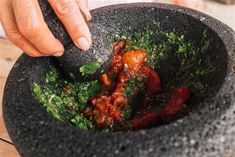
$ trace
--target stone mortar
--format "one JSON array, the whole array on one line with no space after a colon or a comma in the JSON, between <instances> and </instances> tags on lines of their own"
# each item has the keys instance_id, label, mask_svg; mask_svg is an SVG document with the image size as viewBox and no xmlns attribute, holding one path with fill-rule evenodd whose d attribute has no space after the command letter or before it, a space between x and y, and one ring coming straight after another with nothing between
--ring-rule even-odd
<instances>
[{"instance_id":1,"label":"stone mortar","mask_svg":"<svg viewBox=\"0 0 235 157\"><path fill-rule=\"evenodd\" d=\"M216 61L219 67L225 70L215 78L220 80L221 84L217 92L214 96L203 102L206 105L197 112L192 113L167 125L151 129L132 132L113 132L83 131L58 120L51 116L35 99L32 94L31 87L33 82L41 83L41 79L50 68L55 66L54 59L49 57L33 58L23 55L17 61L10 73L4 90L3 107L4 118L9 134L21 156L26 157L88 157L95 156L102 157L106 156L141 157L149 157L153 156L162 157L232 157L235 153L235 50L235 35L234 31L224 24L217 20L200 12L184 8L164 4L144 3L130 4L109 6L97 9L92 11L93 21L103 30L106 35L112 37L117 33L132 34L136 31L140 31L147 27L154 29L153 23L159 23L162 30L170 31L174 30L180 34L184 34L186 39L197 42L201 36L197 35L206 27L209 31L209 35L212 39L211 45L217 57Z\"/></svg>"}]
</instances>

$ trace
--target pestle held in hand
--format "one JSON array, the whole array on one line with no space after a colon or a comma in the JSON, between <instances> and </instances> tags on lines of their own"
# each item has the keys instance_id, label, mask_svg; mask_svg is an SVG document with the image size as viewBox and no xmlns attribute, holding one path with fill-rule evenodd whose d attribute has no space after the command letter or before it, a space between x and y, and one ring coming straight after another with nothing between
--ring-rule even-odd
<instances>
[{"instance_id":1,"label":"pestle held in hand","mask_svg":"<svg viewBox=\"0 0 235 157\"><path fill-rule=\"evenodd\" d=\"M92 41L93 41L92 45L90 49L86 51L83 51L79 49L73 44L71 44L71 47L67 48L63 55L61 57L57 57L61 65L66 73L73 78L78 79L97 79L103 71L107 70L110 66L112 61L112 47L111 43L102 33L98 28L91 24L88 26L90 26L92 37Z\"/></svg>"},{"instance_id":2,"label":"pestle held in hand","mask_svg":"<svg viewBox=\"0 0 235 157\"><path fill-rule=\"evenodd\" d=\"M111 42L102 31L102 29L98 27L95 23L89 22L88 25L90 29L92 37L92 45L90 49L86 51L80 50L82 49L77 48L69 36L65 28L55 14L48 1L42 0L38 0L39 4L43 13L44 19L48 26L51 31L57 39L61 41L64 46L65 50L64 54L60 57L56 58L65 72L69 76L74 79L84 80L85 79L98 79L100 74L111 66L112 58L113 55Z\"/></svg>"}]
</instances>

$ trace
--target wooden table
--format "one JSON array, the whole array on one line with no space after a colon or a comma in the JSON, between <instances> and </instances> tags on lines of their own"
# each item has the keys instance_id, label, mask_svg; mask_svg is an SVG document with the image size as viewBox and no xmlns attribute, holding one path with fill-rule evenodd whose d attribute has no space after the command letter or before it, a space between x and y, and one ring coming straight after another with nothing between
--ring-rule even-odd
<instances>
[{"instance_id":1,"label":"wooden table","mask_svg":"<svg viewBox=\"0 0 235 157\"><path fill-rule=\"evenodd\" d=\"M6 82L6 79L10 70L17 59L22 53L22 51L14 46L14 45L7 40L5 39L1 39L0 37L0 157L19 157L19 155L14 146L10 138L4 125L2 113L2 101L4 86Z\"/></svg>"}]
</instances>

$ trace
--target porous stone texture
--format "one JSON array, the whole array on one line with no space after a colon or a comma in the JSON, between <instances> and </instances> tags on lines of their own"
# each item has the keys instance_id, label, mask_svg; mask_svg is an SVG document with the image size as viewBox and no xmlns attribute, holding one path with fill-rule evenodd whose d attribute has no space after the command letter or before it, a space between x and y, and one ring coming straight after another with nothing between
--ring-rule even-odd
<instances>
[{"instance_id":1,"label":"porous stone texture","mask_svg":"<svg viewBox=\"0 0 235 157\"><path fill-rule=\"evenodd\" d=\"M93 156L100 157L108 156L139 157L149 157L153 156L160 157L231 157L235 152L235 43L235 33L227 26L211 17L196 11L179 7L163 4L142 3L140 4L130 4L110 6L93 10L93 23L103 30L109 37L113 37L117 34L121 33L130 35L137 31L143 31L145 28L156 29L156 23L159 23L159 29L166 31L170 31L175 30L177 33L185 35L185 40L194 41L196 45L201 37L202 30L207 28L210 41L210 50L217 64L217 68L221 69L214 79L208 81L219 85L217 93L206 100L202 100L203 106L201 109L171 123L155 128L131 132L110 132L84 131L64 123L56 119L46 112L42 105L38 103L32 95L31 86L33 82L42 83L42 78L51 67L55 67L56 64L53 58L32 58L22 55L14 66L8 78L5 89L3 102L4 118L9 133L20 154L24 157L89 157Z\"/></svg>"},{"instance_id":2,"label":"porous stone texture","mask_svg":"<svg viewBox=\"0 0 235 157\"><path fill-rule=\"evenodd\" d=\"M93 43L91 48L87 51L82 51L77 48L74 44L71 44L71 46L67 48L65 52L62 56L57 58L59 61L60 65L64 70L65 71L69 77L72 74L75 78L76 79L80 80L95 79L99 79L99 77L102 72L107 70L111 65L113 56L112 41L107 39L105 35L102 30L90 23L89 27L93 35L92 34L92 39ZM95 73L88 76L83 76L81 72L80 71L80 67L92 61L97 61L100 65L100 66L96 71Z\"/></svg>"},{"instance_id":3,"label":"porous stone texture","mask_svg":"<svg viewBox=\"0 0 235 157\"><path fill-rule=\"evenodd\" d=\"M88 23L88 25L91 31L92 37L92 45L90 49L86 51L83 51L75 46L75 45L72 41L63 25L57 17L47 1L43 0L39 0L39 2L45 21L48 25L49 28L57 39L58 39L63 43L65 50L64 54L60 57L55 58L58 59L61 67L65 70L63 71L68 74L69 77L71 74L77 79L83 79L83 77L79 70L81 66L93 61L98 61L101 65L99 69L93 74L91 76L87 76L86 79L97 79L101 73L102 71L107 70L110 66L112 61L113 51L111 42L110 38L107 38L107 36L104 31L103 28L100 28L94 23L92 21Z\"/></svg>"}]
</instances>

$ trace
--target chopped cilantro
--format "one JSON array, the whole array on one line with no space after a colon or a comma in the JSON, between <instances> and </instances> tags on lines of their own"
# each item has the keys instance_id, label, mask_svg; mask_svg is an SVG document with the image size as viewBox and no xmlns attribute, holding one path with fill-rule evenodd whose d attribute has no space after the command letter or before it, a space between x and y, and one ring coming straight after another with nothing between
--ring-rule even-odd
<instances>
[{"instance_id":1,"label":"chopped cilantro","mask_svg":"<svg viewBox=\"0 0 235 157\"><path fill-rule=\"evenodd\" d=\"M101 85L99 81L95 80L96 81L87 82L79 83L78 87L77 88L77 92L78 102L81 106L82 110L87 106L87 101L88 103L89 98L93 96L99 92L101 88Z\"/></svg>"},{"instance_id":2,"label":"chopped cilantro","mask_svg":"<svg viewBox=\"0 0 235 157\"><path fill-rule=\"evenodd\" d=\"M58 70L53 69L47 73L44 79L45 83L46 84L40 85L36 83L33 83L32 88L33 93L35 97L46 109L46 110L56 118L60 120L70 122L76 126L82 129L90 129L92 128L88 120L83 117L78 117L77 114L85 109L88 104L87 104L90 97L96 95L101 89L101 83L97 80L92 81L88 82L78 82L76 83L72 82L68 82L59 76ZM83 127L86 123L87 127Z\"/></svg>"},{"instance_id":3,"label":"chopped cilantro","mask_svg":"<svg viewBox=\"0 0 235 157\"><path fill-rule=\"evenodd\" d=\"M209 44L210 42L207 37L207 31L202 32L202 40L197 46L194 42L187 41L183 35L179 35L175 32L165 32L157 30L158 31L151 31L147 30L129 37L117 35L115 40L125 40L129 43L125 48L126 50L145 49L148 53L146 61L148 66L151 68L155 68L161 79L161 85L164 89L163 94L156 95L156 99L159 104L165 104L168 99L168 95L164 95L172 89L177 87L183 84L189 87L192 92L199 98L207 95L209 86L207 80L212 77L216 69L210 54L208 52ZM45 108L51 114L58 119L69 123L84 130L93 130L95 127L92 122L83 115L84 111L88 107L90 98L98 94L102 88L101 82L97 80L86 82L73 82L62 77L57 69L53 69L48 72L43 80L46 83L42 84L32 83L32 90L35 97ZM144 81L136 78L127 82L128 84L124 92L125 96L128 97L128 104L121 112L123 118L127 120L131 118L135 112L134 101L140 95L136 95L136 93L143 94L145 90ZM84 65L79 69L82 75L86 77L95 73L101 66L97 60ZM164 76L171 76L172 73L172 78L164 82ZM108 128L103 128L103 131L112 131L112 127ZM71 78L75 76L71 74Z\"/></svg>"},{"instance_id":4,"label":"chopped cilantro","mask_svg":"<svg viewBox=\"0 0 235 157\"><path fill-rule=\"evenodd\" d=\"M209 45L209 41L207 37L207 30L202 31L202 40L199 44L200 48L196 47L194 43L185 40L184 35L179 35L174 32L165 32L157 30L158 31L152 31L146 30L142 32L129 37L121 35L117 36L115 40L128 40L128 45L125 49L145 49L148 53L147 62L149 67L155 67L158 71L158 66L161 72L162 67L167 66L166 69L172 73L174 73L174 80L169 81L165 86L167 88L174 88L182 84L189 86L193 93L195 93L198 97L205 96L207 89L208 85L205 79L212 76L216 69L215 64L212 60L210 54L206 53ZM125 91L127 95L132 95L132 84L130 84ZM172 58L175 58L175 62L179 62L179 65L174 64L170 65L165 64L168 60L172 60ZM156 66L156 62L158 63L157 69ZM163 64L158 65L162 62Z\"/></svg>"},{"instance_id":5,"label":"chopped cilantro","mask_svg":"<svg viewBox=\"0 0 235 157\"><path fill-rule=\"evenodd\" d=\"M88 120L88 119L81 115L79 115L75 116L72 120L71 118L71 123L75 126L81 129L86 130L94 130L94 126L91 121Z\"/></svg>"},{"instance_id":6,"label":"chopped cilantro","mask_svg":"<svg viewBox=\"0 0 235 157\"><path fill-rule=\"evenodd\" d=\"M100 66L100 62L96 61L91 61L93 62L90 62L86 64L81 67L79 68L81 69L79 69L83 76L88 76L93 74L99 69L101 65Z\"/></svg>"}]
</instances>

